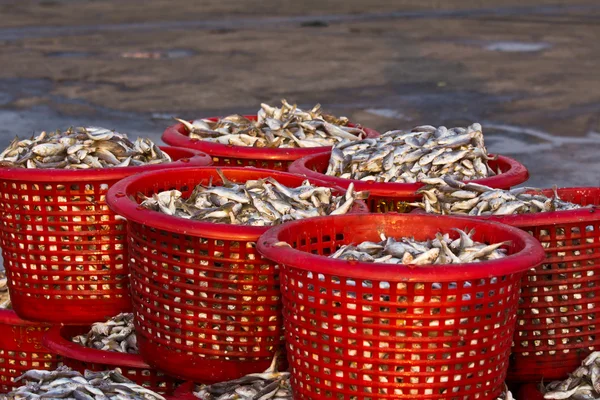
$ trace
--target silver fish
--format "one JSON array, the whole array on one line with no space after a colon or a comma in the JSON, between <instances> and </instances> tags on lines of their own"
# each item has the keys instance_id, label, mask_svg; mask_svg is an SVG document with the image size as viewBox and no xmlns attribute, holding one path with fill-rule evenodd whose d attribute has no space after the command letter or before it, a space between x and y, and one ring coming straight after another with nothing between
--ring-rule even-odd
<instances>
[{"instance_id":1,"label":"silver fish","mask_svg":"<svg viewBox=\"0 0 600 400\"><path fill-rule=\"evenodd\" d=\"M164 191L149 197L138 195L143 199L141 205L146 208L183 218L219 223L264 226L278 225L286 221L319 216L347 214L358 199L366 199L368 192L356 192L351 185L343 196L333 196L330 188L313 186L307 179L297 188L286 187L272 178L238 184L227 179L220 170L217 170L222 182L222 186L214 186L209 182L207 186L199 184L188 198L181 198L181 192L174 190Z\"/></svg>"},{"instance_id":2,"label":"silver fish","mask_svg":"<svg viewBox=\"0 0 600 400\"><path fill-rule=\"evenodd\" d=\"M261 104L261 108L257 113L257 121L252 121L240 115L231 115L215 121L207 120L196 120L191 122L178 118L174 118L183 124L189 133L189 137L206 141L239 146L253 147L284 148L305 148L327 146L331 146L335 144L346 144L363 139L366 135L362 129L348 126L348 119L344 117L337 118L323 113L319 104L307 112L302 110L295 105L290 105L284 98L281 108L273 107L266 104Z\"/></svg>"},{"instance_id":3,"label":"silver fish","mask_svg":"<svg viewBox=\"0 0 600 400\"><path fill-rule=\"evenodd\" d=\"M148 139L139 138L133 143L123 134L103 128L93 127L82 127L78 128L70 128L64 132L58 131L50 133L43 132L30 140L20 140L16 138L11 143L0 155L0 165L5 167L22 168L84 169L95 168L124 167L134 165L154 164L170 162L171 158L165 153L159 150L153 142Z\"/></svg>"},{"instance_id":4,"label":"silver fish","mask_svg":"<svg viewBox=\"0 0 600 400\"><path fill-rule=\"evenodd\" d=\"M469 180L488 177L496 174L488 166L487 162L490 158L484 145L482 129L480 124L475 123L466 129L462 128L454 128L423 126L416 127L410 132L396 130L387 132L377 139L365 139L348 143L336 144L332 152L326 174L351 179L367 181L411 183L444 176L449 176L459 180Z\"/></svg>"},{"instance_id":5,"label":"silver fish","mask_svg":"<svg viewBox=\"0 0 600 400\"><path fill-rule=\"evenodd\" d=\"M110 351L133 354L138 354L137 342L133 320L134 318L132 313L122 313L104 322L94 323L87 334L79 335L72 338L72 341L86 347L102 350Z\"/></svg>"}]
</instances>

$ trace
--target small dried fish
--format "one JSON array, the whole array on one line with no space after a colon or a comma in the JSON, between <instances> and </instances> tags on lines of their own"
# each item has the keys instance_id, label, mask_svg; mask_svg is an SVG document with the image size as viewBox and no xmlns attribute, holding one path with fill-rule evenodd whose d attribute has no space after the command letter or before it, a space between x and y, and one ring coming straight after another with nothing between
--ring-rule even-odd
<instances>
[{"instance_id":1,"label":"small dried fish","mask_svg":"<svg viewBox=\"0 0 600 400\"><path fill-rule=\"evenodd\" d=\"M148 138L138 138L135 142L131 142L126 135L103 128L95 127L81 127L76 129L71 128L64 132L58 131L50 133L42 132L39 136L23 140L16 137L6 149L0 153L0 166L15 168L38 168L79 169L121 167L164 163L172 161L170 156L162 151Z\"/></svg>"},{"instance_id":2,"label":"small dried fish","mask_svg":"<svg viewBox=\"0 0 600 400\"><path fill-rule=\"evenodd\" d=\"M486 162L490 159L485 148L481 124L475 123L467 128L453 128L426 126L417 126L409 132L397 130L388 132L375 139L365 139L349 143L337 143L332 150L326 174L343 178L366 181L408 183L414 183L430 177L450 176L460 180L470 180L497 175Z\"/></svg>"},{"instance_id":3,"label":"small dried fish","mask_svg":"<svg viewBox=\"0 0 600 400\"><path fill-rule=\"evenodd\" d=\"M510 391L506 385L505 384L505 389L501 396L496 399L497 400L515 400L515 399Z\"/></svg>"},{"instance_id":4,"label":"small dried fish","mask_svg":"<svg viewBox=\"0 0 600 400\"><path fill-rule=\"evenodd\" d=\"M486 215L506 215L569 210L584 208L581 205L561 200L555 186L553 197L547 197L541 193L541 189L529 188L517 188L509 190L495 189L480 184L461 182L448 177L423 180L428 184L417 192L423 195L422 202L410 203L411 206L422 208L429 213L467 215L473 216Z\"/></svg>"},{"instance_id":5,"label":"small dried fish","mask_svg":"<svg viewBox=\"0 0 600 400\"><path fill-rule=\"evenodd\" d=\"M17 382L23 380L26 384L17 388L5 395L0 395L0 398L20 400L35 399L75 399L79 400L88 399L121 400L125 399L138 400L166 400L163 396L136 384L124 377L118 368L110 371L96 372L86 370L83 375L65 366L61 366L54 371L30 370L13 380Z\"/></svg>"},{"instance_id":6,"label":"small dried fish","mask_svg":"<svg viewBox=\"0 0 600 400\"><path fill-rule=\"evenodd\" d=\"M398 240L391 237L387 237L383 234L381 235L382 241L378 242L365 241L357 245L347 245L343 246L328 257L342 260L394 264L422 265L441 264L453 264L477 262L502 258L506 256L506 250L500 247L509 243L505 242L491 244L487 244L474 241L471 237L475 231L465 232L457 228L460 238L452 239L448 233L444 234L438 233L434 240L418 241L413 238L402 238Z\"/></svg>"},{"instance_id":7,"label":"small dried fish","mask_svg":"<svg viewBox=\"0 0 600 400\"><path fill-rule=\"evenodd\" d=\"M277 372L276 364L278 355L276 355L270 367L262 373L254 373L235 380L217 383L212 385L205 385L198 388L194 395L202 400L270 400L293 400L293 395L290 382L290 372Z\"/></svg>"},{"instance_id":8,"label":"small dried fish","mask_svg":"<svg viewBox=\"0 0 600 400\"><path fill-rule=\"evenodd\" d=\"M134 320L133 313L122 313L104 322L94 323L87 334L73 337L72 341L86 347L108 351L133 354L138 354L138 349L137 342L133 320Z\"/></svg>"},{"instance_id":9,"label":"small dried fish","mask_svg":"<svg viewBox=\"0 0 600 400\"><path fill-rule=\"evenodd\" d=\"M595 351L588 356L577 370L570 374L568 378L562 381L554 381L546 385L540 385L541 391L545 399L554 400L594 400L600 398L600 351Z\"/></svg>"},{"instance_id":10,"label":"small dried fish","mask_svg":"<svg viewBox=\"0 0 600 400\"><path fill-rule=\"evenodd\" d=\"M367 135L362 129L348 126L348 119L344 117L338 118L322 113L319 103L309 111L303 111L295 105L290 105L284 98L281 108L273 107L263 103L257 114L257 121L252 121L240 115L231 115L216 121L205 119L190 122L176 118L176 120L184 124L189 133L189 137L222 144L251 147L288 148L305 148L327 146L331 146L337 143L348 144L363 138Z\"/></svg>"},{"instance_id":11,"label":"small dried fish","mask_svg":"<svg viewBox=\"0 0 600 400\"><path fill-rule=\"evenodd\" d=\"M207 186L201 184L196 186L191 195L186 199L182 198L182 193L177 190L163 191L148 197L138 194L143 200L141 205L146 208L182 218L212 222L256 226L270 226L305 218L329 215L338 215L347 213L356 201L368 197L368 192L355 192L352 184L344 196L334 196L330 188L314 186L307 179L297 188L288 188L271 177L257 180L251 180L241 184L234 183L225 177L220 170L217 170L221 177L222 186L213 186L210 181Z\"/></svg>"}]
</instances>

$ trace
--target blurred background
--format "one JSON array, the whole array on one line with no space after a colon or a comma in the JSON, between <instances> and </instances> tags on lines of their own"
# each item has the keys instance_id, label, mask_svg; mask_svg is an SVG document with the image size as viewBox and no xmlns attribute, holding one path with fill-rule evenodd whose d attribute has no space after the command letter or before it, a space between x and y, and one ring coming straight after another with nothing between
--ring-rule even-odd
<instances>
[{"instance_id":1,"label":"blurred background","mask_svg":"<svg viewBox=\"0 0 600 400\"><path fill-rule=\"evenodd\" d=\"M64 129L70 126L96 125L158 140L174 116L190 119L236 113L256 113L262 101L276 106L283 97L304 109L320 102L327 112L342 115L377 130L408 129L421 124L463 126L477 121L483 125L488 151L508 155L525 163L532 175L528 185L550 186L600 185L600 40L600 2L596 0L547 1L541 0L425 0L239 1L217 0L21 0L0 2L0 147L4 148L15 135L26 137L44 130Z\"/></svg>"}]
</instances>

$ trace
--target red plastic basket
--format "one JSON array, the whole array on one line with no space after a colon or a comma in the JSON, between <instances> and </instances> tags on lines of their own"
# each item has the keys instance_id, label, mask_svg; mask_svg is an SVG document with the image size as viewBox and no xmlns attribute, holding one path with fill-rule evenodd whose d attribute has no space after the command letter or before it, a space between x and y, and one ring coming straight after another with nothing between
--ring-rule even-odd
<instances>
[{"instance_id":1,"label":"red plastic basket","mask_svg":"<svg viewBox=\"0 0 600 400\"><path fill-rule=\"evenodd\" d=\"M211 157L196 151L164 147L164 151L177 162L136 167L86 170L68 170L0 168L0 228L2 252L14 310L22 318L35 321L70 323L92 323L131 309L126 261L126 224L111 212L104 200L109 187L120 179L139 172L168 168L211 165Z\"/></svg>"},{"instance_id":2,"label":"red plastic basket","mask_svg":"<svg viewBox=\"0 0 600 400\"><path fill-rule=\"evenodd\" d=\"M222 183L215 168L198 168L176 171L164 171L144 174L121 181L109 191L108 200L111 209L128 220L129 255L136 328L141 354L148 363L174 376L203 383L209 383L235 379L247 374L266 369L281 343L281 329L282 325L278 270L274 264L260 257L255 248L255 242L269 227L253 227L184 220L139 207L140 198L132 199L140 192L148 196L164 189L179 189L186 198L198 183L208 184L210 177L216 185ZM235 168L223 167L222 171L228 179L238 182L272 176L285 186L299 186L304 178L282 172L249 168ZM364 202L358 202L353 212L368 212ZM313 184L333 187L318 180L310 180Z\"/></svg>"},{"instance_id":3,"label":"red plastic basket","mask_svg":"<svg viewBox=\"0 0 600 400\"><path fill-rule=\"evenodd\" d=\"M537 384L529 383L531 384L526 384L521 386L515 397L516 399L521 400L544 400L544 397L540 391Z\"/></svg>"},{"instance_id":4,"label":"red plastic basket","mask_svg":"<svg viewBox=\"0 0 600 400\"><path fill-rule=\"evenodd\" d=\"M546 252L546 262L524 276L513 350L507 379L512 382L539 382L542 378L546 381L566 378L567 374L575 370L590 352L600 350L600 305L596 300L600 295L600 209L595 207L577 210L503 216L483 216L470 218L496 221L525 230L541 242ZM583 205L600 205L600 188L562 188L557 190L561 199ZM549 197L554 193L550 188L542 192ZM425 213L419 209L413 213Z\"/></svg>"},{"instance_id":5,"label":"red plastic basket","mask_svg":"<svg viewBox=\"0 0 600 400\"><path fill-rule=\"evenodd\" d=\"M85 347L70 341L74 336L87 333L91 327L87 326L54 326L43 336L43 343L47 348L61 356L63 364L82 373L86 370L102 371L120 368L125 377L140 385L162 394L171 394L175 388L178 381L152 368L142 360L141 355L104 351Z\"/></svg>"},{"instance_id":6,"label":"red plastic basket","mask_svg":"<svg viewBox=\"0 0 600 400\"><path fill-rule=\"evenodd\" d=\"M462 218L389 213L391 214L352 215L316 218L310 221L298 221L272 228L258 240L260 254L280 264L288 360L297 399L448 399L493 399L502 392L516 319L520 282L523 273L543 261L544 251L534 238L522 231L505 225ZM508 248L509 256L503 259L470 264L412 268L404 265L362 263L322 257L336 251L341 245L366 241L380 241L380 233L395 237L413 236L418 240L435 237L436 232L448 233L453 237L459 236L452 228L477 229L473 239L484 242L512 241ZM278 241L289 242L293 248L273 246Z\"/></svg>"},{"instance_id":7,"label":"red plastic basket","mask_svg":"<svg viewBox=\"0 0 600 400\"><path fill-rule=\"evenodd\" d=\"M307 156L297 160L290 166L289 171L310 178L325 180L345 189L353 182L356 189L361 191L366 190L370 192L368 203L369 209L373 212L405 212L411 210L407 203L417 201L422 197L414 192L425 185L421 183L383 183L346 179L326 175L331 152ZM522 183L528 179L529 175L526 167L513 159L499 155L497 160L489 160L490 167L495 170L499 167L503 174L492 177L472 181L495 188L507 189Z\"/></svg>"},{"instance_id":8,"label":"red plastic basket","mask_svg":"<svg viewBox=\"0 0 600 400\"><path fill-rule=\"evenodd\" d=\"M58 356L42 346L42 338L45 332L49 329L48 325L25 321L19 318L13 310L0 310L0 393L6 393L11 391L15 387L21 386L20 382L13 384L13 378L20 376L25 372L31 369L48 370L54 370L58 365Z\"/></svg>"},{"instance_id":9,"label":"red plastic basket","mask_svg":"<svg viewBox=\"0 0 600 400\"><path fill-rule=\"evenodd\" d=\"M162 139L164 142L170 145L188 148L193 148L205 152L213 157L214 165L233 166L251 166L259 168L283 171L287 171L290 164L294 161L305 156L330 150L332 146L328 146L309 148L263 148L226 145L195 139L190 139L186 127L181 123L168 127L163 134ZM378 132L372 129L362 127L360 125L348 124L352 127L356 126L362 128L369 138L375 138L381 135ZM257 115L246 115L245 117L254 121L257 119ZM213 121L218 121L219 117L205 118Z\"/></svg>"}]
</instances>

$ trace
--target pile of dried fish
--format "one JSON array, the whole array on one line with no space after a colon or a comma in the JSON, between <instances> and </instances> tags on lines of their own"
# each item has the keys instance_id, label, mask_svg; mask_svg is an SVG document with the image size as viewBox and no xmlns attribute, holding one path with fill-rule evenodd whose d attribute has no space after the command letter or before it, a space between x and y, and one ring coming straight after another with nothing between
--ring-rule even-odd
<instances>
[{"instance_id":1,"label":"pile of dried fish","mask_svg":"<svg viewBox=\"0 0 600 400\"><path fill-rule=\"evenodd\" d=\"M86 370L83 374L63 366L54 371L36 370L30 370L13 381L18 382L22 380L27 384L17 388L5 395L0 395L0 398L21 400L46 399L67 399L90 400L94 399L115 400L129 399L134 400L166 400L163 396L134 383L122 375L118 368L111 371L95 372Z\"/></svg>"},{"instance_id":2,"label":"pile of dried fish","mask_svg":"<svg viewBox=\"0 0 600 400\"><path fill-rule=\"evenodd\" d=\"M296 188L287 187L271 177L257 180L249 180L242 184L235 183L226 178L221 171L217 170L223 182L222 186L212 186L212 181L206 186L198 184L187 199L182 199L182 193L177 190L162 191L149 198L139 194L143 200L141 205L149 209L183 218L218 223L226 223L256 226L269 226L300 219L328 215L338 215L347 213L357 199L363 199L368 196L368 192L355 192L351 185L344 196L334 196L330 188L314 186L307 180L300 186Z\"/></svg>"},{"instance_id":3,"label":"pile of dried fish","mask_svg":"<svg viewBox=\"0 0 600 400\"><path fill-rule=\"evenodd\" d=\"M487 245L473 240L474 229L467 233L459 229L455 229L459 234L459 238L453 240L448 233L444 234L438 233L434 240L418 241L413 238L402 238L398 240L381 234L382 241L378 242L365 241L357 245L344 245L328 257L344 260L351 260L363 262L414 265L445 264L453 264L477 262L502 258L506 256L506 250L500 247L509 243L504 242Z\"/></svg>"},{"instance_id":4,"label":"pile of dried fish","mask_svg":"<svg viewBox=\"0 0 600 400\"><path fill-rule=\"evenodd\" d=\"M133 320L134 318L133 313L122 313L104 322L94 323L87 334L73 337L72 341L86 347L108 351L133 354L138 354L137 342Z\"/></svg>"},{"instance_id":5,"label":"pile of dried fish","mask_svg":"<svg viewBox=\"0 0 600 400\"><path fill-rule=\"evenodd\" d=\"M242 400L293 400L293 395L290 383L290 372L278 372L276 367L277 359L277 354L270 367L262 373L254 373L235 380L218 383L206 386L202 386L193 394L201 400L231 400L235 399Z\"/></svg>"},{"instance_id":6,"label":"pile of dried fish","mask_svg":"<svg viewBox=\"0 0 600 400\"><path fill-rule=\"evenodd\" d=\"M486 215L504 215L571 210L583 207L580 205L561 200L555 187L553 197L544 196L539 189L524 187L509 190L495 189L474 183L466 183L455 180L449 177L431 178L422 181L428 185L416 192L423 195L423 201L409 204L424 209L427 213L469 215L473 216Z\"/></svg>"},{"instance_id":7,"label":"pile of dried fish","mask_svg":"<svg viewBox=\"0 0 600 400\"><path fill-rule=\"evenodd\" d=\"M8 284L6 275L4 271L0 271L0 309L11 309L11 302L8 288Z\"/></svg>"},{"instance_id":8,"label":"pile of dried fish","mask_svg":"<svg viewBox=\"0 0 600 400\"><path fill-rule=\"evenodd\" d=\"M286 148L303 148L327 146L331 146L337 143L351 143L366 137L365 133L362 129L348 126L348 119L344 117L338 118L322 113L319 103L309 111L304 111L282 100L282 108L272 107L263 103L257 114L257 121L252 121L240 115L231 115L216 121L205 119L190 122L175 118L185 125L189 133L189 137L222 144L251 147Z\"/></svg>"},{"instance_id":9,"label":"pile of dried fish","mask_svg":"<svg viewBox=\"0 0 600 400\"><path fill-rule=\"evenodd\" d=\"M475 123L465 129L460 127L448 129L444 127L422 126L415 127L411 132L401 131L390 131L375 139L366 139L356 142L340 143L333 148L326 174L347 179L382 182L414 183L430 177L450 176L462 180L470 180L492 176L496 174L486 162L490 159L485 148L481 124Z\"/></svg>"},{"instance_id":10,"label":"pile of dried fish","mask_svg":"<svg viewBox=\"0 0 600 400\"><path fill-rule=\"evenodd\" d=\"M0 166L8 167L31 168L83 169L136 166L151 164L158 164L172 161L169 155L163 152L149 139L138 138L135 142L131 142L125 134L98 127L81 127L75 129L71 128L64 132L57 131L51 133L43 132L36 137L20 140L17 136L0 155Z\"/></svg>"},{"instance_id":11,"label":"pile of dried fish","mask_svg":"<svg viewBox=\"0 0 600 400\"><path fill-rule=\"evenodd\" d=\"M591 400L600 399L600 350L592 353L583 361L581 366L574 372L570 374L568 378L563 381L554 381L545 386L541 385L541 391L545 399L556 400Z\"/></svg>"}]
</instances>

